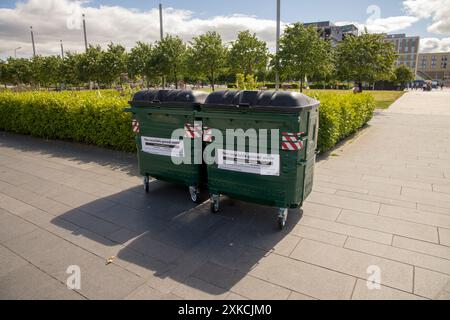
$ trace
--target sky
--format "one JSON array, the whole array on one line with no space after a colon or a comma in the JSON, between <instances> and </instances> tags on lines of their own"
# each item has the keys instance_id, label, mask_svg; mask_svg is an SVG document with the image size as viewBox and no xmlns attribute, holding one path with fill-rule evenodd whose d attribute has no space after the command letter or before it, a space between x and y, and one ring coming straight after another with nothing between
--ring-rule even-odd
<instances>
[{"instance_id":1,"label":"sky","mask_svg":"<svg viewBox=\"0 0 450 320\"><path fill-rule=\"evenodd\" d=\"M37 54L47 55L60 53L60 40L63 40L65 51L81 52L84 47L81 14L86 13L88 43L105 46L111 42L123 44L129 49L138 41L151 42L159 39L159 25L158 0L133 0L127 1L109 0L0 0L0 59L14 55L15 48L18 57L30 57L32 53L29 28L32 24L35 36ZM295 22L308 22L329 20L337 24L353 23L362 30L366 27L369 32L400 33L421 37L421 52L450 51L450 0L316 0L312 1L296 0L281 0L281 18L283 26ZM181 37L188 42L192 37L210 30L218 31L226 42L232 41L239 31L248 29L266 42L272 51L275 45L275 22L276 0L162 0L164 11L164 32Z\"/></svg>"}]
</instances>

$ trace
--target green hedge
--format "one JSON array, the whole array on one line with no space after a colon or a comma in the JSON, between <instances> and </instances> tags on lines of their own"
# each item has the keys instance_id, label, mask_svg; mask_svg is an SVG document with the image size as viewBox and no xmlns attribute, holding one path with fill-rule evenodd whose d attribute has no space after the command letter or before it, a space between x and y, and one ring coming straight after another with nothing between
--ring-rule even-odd
<instances>
[{"instance_id":1,"label":"green hedge","mask_svg":"<svg viewBox=\"0 0 450 320\"><path fill-rule=\"evenodd\" d=\"M8 131L50 139L68 140L121 150L130 151L135 150L133 135L131 128L131 115L122 111L127 107L128 97L123 97L113 92L103 92L99 93L95 91L87 92L27 92L15 93L6 91L0 93L0 130Z\"/></svg>"},{"instance_id":2,"label":"green hedge","mask_svg":"<svg viewBox=\"0 0 450 320\"><path fill-rule=\"evenodd\" d=\"M375 100L372 95L368 93L356 94L351 93L345 94L319 93L314 93L313 97L317 99L321 102L320 111L320 121L319 130L318 149L321 153L329 150L341 141L357 131L372 119L375 108Z\"/></svg>"},{"instance_id":3,"label":"green hedge","mask_svg":"<svg viewBox=\"0 0 450 320\"><path fill-rule=\"evenodd\" d=\"M50 139L57 139L73 141L126 151L135 151L134 135L131 129L131 115L122 111L128 106L129 95L123 96L114 91L64 92L27 92L15 93L3 90L0 94L0 130L8 131ZM313 96L321 102L320 115L319 142L319 151L323 152L329 150L339 142L355 132L371 119L375 108L374 98L369 94L352 94L314 93Z\"/></svg>"}]
</instances>

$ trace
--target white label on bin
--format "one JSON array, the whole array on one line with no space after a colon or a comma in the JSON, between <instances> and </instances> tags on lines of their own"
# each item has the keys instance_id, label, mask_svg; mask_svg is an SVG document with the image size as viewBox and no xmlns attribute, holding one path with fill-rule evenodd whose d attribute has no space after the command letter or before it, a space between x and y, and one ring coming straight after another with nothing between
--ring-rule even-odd
<instances>
[{"instance_id":1,"label":"white label on bin","mask_svg":"<svg viewBox=\"0 0 450 320\"><path fill-rule=\"evenodd\" d=\"M168 139L153 137L149 137L141 136L142 147L142 151L146 153L165 156L184 158L184 144L183 140L172 139Z\"/></svg>"},{"instance_id":2,"label":"white label on bin","mask_svg":"<svg viewBox=\"0 0 450 320\"><path fill-rule=\"evenodd\" d=\"M280 176L280 156L276 154L271 154L253 153L229 150L218 149L217 152L218 162L217 160L218 168L220 169L239 172L255 174L266 176Z\"/></svg>"}]
</instances>

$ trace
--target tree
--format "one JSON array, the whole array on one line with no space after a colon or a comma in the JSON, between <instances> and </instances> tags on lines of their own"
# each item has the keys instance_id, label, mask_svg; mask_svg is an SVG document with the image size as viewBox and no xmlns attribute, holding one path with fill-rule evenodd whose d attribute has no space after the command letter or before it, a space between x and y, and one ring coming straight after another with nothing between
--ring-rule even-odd
<instances>
[{"instance_id":1,"label":"tree","mask_svg":"<svg viewBox=\"0 0 450 320\"><path fill-rule=\"evenodd\" d=\"M17 85L26 84L30 84L32 81L32 71L31 64L30 60L23 58L10 58L6 61L8 61L8 68L10 76L10 80L12 84Z\"/></svg>"},{"instance_id":2,"label":"tree","mask_svg":"<svg viewBox=\"0 0 450 320\"><path fill-rule=\"evenodd\" d=\"M98 79L104 84L110 86L119 79L122 74L126 72L126 62L127 56L125 51L125 47L121 45L115 45L112 43L110 43L106 51L101 54L98 62L98 66L100 71L100 75Z\"/></svg>"},{"instance_id":3,"label":"tree","mask_svg":"<svg viewBox=\"0 0 450 320\"><path fill-rule=\"evenodd\" d=\"M76 86L78 86L84 82L88 81L85 75L80 76L79 72L79 68L81 63L82 55L84 54L78 54L70 52L67 52L65 55L63 60L61 64L60 73L61 81L66 84L70 84Z\"/></svg>"},{"instance_id":4,"label":"tree","mask_svg":"<svg viewBox=\"0 0 450 320\"><path fill-rule=\"evenodd\" d=\"M266 43L258 39L255 34L252 34L247 30L239 33L236 41L232 42L229 54L229 64L234 74L241 73L245 75L254 75L258 70L267 68L269 53Z\"/></svg>"},{"instance_id":5,"label":"tree","mask_svg":"<svg viewBox=\"0 0 450 320\"><path fill-rule=\"evenodd\" d=\"M32 82L34 86L45 86L45 82L44 79L46 71L43 66L44 64L44 57L39 55L37 55L32 58L31 57L30 63Z\"/></svg>"},{"instance_id":6,"label":"tree","mask_svg":"<svg viewBox=\"0 0 450 320\"><path fill-rule=\"evenodd\" d=\"M330 44L319 37L318 33L314 27L306 27L300 23L296 23L287 27L283 35L280 40L280 49L278 54L272 62L275 68L279 70L284 77L294 79L300 81L300 91L303 92L303 84L306 77L312 77L329 72L331 69L331 51Z\"/></svg>"},{"instance_id":7,"label":"tree","mask_svg":"<svg viewBox=\"0 0 450 320\"><path fill-rule=\"evenodd\" d=\"M57 89L59 84L63 83L62 82L62 78L60 70L61 68L62 62L62 58L59 56L49 56L44 58L44 67L47 71L46 75L44 76L45 82L49 85L53 84Z\"/></svg>"},{"instance_id":8,"label":"tree","mask_svg":"<svg viewBox=\"0 0 450 320\"><path fill-rule=\"evenodd\" d=\"M182 74L185 70L186 46L178 36L167 35L165 38L157 42L150 60L150 65L154 66L155 73L173 80L177 89L178 89L178 82Z\"/></svg>"},{"instance_id":9,"label":"tree","mask_svg":"<svg viewBox=\"0 0 450 320\"><path fill-rule=\"evenodd\" d=\"M128 76L134 80L141 79L145 79L148 88L150 84L150 81L155 79L155 71L151 63L153 53L153 49L151 44L144 43L139 41L136 46L132 48L129 54L128 53L127 66Z\"/></svg>"},{"instance_id":10,"label":"tree","mask_svg":"<svg viewBox=\"0 0 450 320\"><path fill-rule=\"evenodd\" d=\"M11 80L8 65L6 61L0 60L0 82L2 85L3 83L6 89L7 87L7 85L10 81Z\"/></svg>"},{"instance_id":11,"label":"tree","mask_svg":"<svg viewBox=\"0 0 450 320\"><path fill-rule=\"evenodd\" d=\"M403 87L408 83L412 82L415 78L414 74L411 69L403 65L401 65L395 69L393 79L395 83L401 86L401 88L405 88Z\"/></svg>"},{"instance_id":12,"label":"tree","mask_svg":"<svg viewBox=\"0 0 450 320\"><path fill-rule=\"evenodd\" d=\"M100 61L102 57L103 53L102 49L99 45L95 46L90 45L86 53L80 54L77 63L77 69L76 71L78 80L83 83L92 81L96 81L98 86L100 86L103 71L100 65Z\"/></svg>"},{"instance_id":13,"label":"tree","mask_svg":"<svg viewBox=\"0 0 450 320\"><path fill-rule=\"evenodd\" d=\"M373 82L381 80L386 80L391 78L396 55L393 45L383 40L383 35L375 34L369 34L367 31L358 37L346 37L345 40L338 45L336 55L336 64L337 74L340 80L349 81L354 81L362 91L362 82Z\"/></svg>"},{"instance_id":14,"label":"tree","mask_svg":"<svg viewBox=\"0 0 450 320\"><path fill-rule=\"evenodd\" d=\"M226 63L226 57L227 51L223 44L220 34L216 32L208 32L197 37L194 37L191 43L192 47L188 51L187 57L189 69L191 74L195 74L199 78L206 77L210 84L213 92L215 88L215 81L222 71Z\"/></svg>"}]
</instances>

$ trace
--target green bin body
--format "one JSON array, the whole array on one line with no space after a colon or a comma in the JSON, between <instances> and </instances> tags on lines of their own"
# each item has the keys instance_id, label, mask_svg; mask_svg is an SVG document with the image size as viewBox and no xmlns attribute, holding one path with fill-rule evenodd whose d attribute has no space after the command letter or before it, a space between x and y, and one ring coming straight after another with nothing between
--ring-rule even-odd
<instances>
[{"instance_id":1,"label":"green bin body","mask_svg":"<svg viewBox=\"0 0 450 320\"><path fill-rule=\"evenodd\" d=\"M140 174L144 177L152 177L159 180L176 183L198 188L202 182L202 164L194 164L194 140L198 139L201 146L201 135L194 139L187 137L172 140L172 133L178 129L184 130L187 124L194 125L197 111L208 95L202 92L178 90L149 90L136 93L130 102L131 108L125 111L132 112L134 126L137 120L136 141ZM172 160L172 152L174 148L180 152L180 156L190 148L191 164L175 164Z\"/></svg>"},{"instance_id":2,"label":"green bin body","mask_svg":"<svg viewBox=\"0 0 450 320\"><path fill-rule=\"evenodd\" d=\"M319 102L302 94L289 92L226 91L211 93L202 107L201 115L204 128L220 131L223 136L223 143L211 142L204 142L205 147L212 143L220 144L224 150L218 151L221 146L217 147L215 164L207 164L207 184L210 193L218 195L222 194L244 201L281 208L298 208L312 191L318 132ZM258 142L267 140L261 138L262 134L259 129L268 129L267 153L260 153L260 144L258 148L258 157L249 148L249 143L255 136L249 137L239 142L233 137L235 144L235 150L227 150L226 129L239 129L243 130L256 129ZM278 129L280 134L272 139L279 139L279 150L271 150L271 129ZM273 163L268 170L261 174L259 163L260 159L265 159L266 163ZM287 136L290 141L296 141L295 146L284 144ZM225 164L224 159L232 159L235 155L235 163ZM254 157L251 165L245 162L251 162L250 157ZM303 146L298 148L300 142Z\"/></svg>"}]
</instances>

